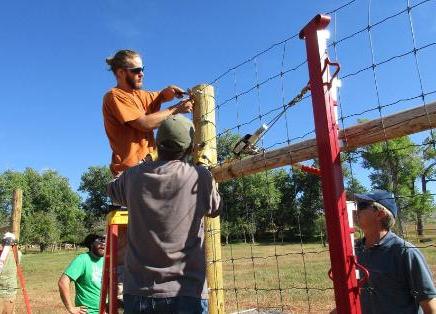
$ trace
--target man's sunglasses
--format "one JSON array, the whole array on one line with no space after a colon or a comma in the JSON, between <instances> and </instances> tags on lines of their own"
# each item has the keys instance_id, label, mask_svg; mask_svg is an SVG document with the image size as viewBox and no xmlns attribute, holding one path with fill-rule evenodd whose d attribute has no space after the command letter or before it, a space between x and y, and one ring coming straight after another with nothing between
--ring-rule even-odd
<instances>
[{"instance_id":1,"label":"man's sunglasses","mask_svg":"<svg viewBox=\"0 0 436 314\"><path fill-rule=\"evenodd\" d=\"M361 201L357 203L357 210L361 210L369 208L373 208L373 204L374 203L365 201Z\"/></svg>"},{"instance_id":2,"label":"man's sunglasses","mask_svg":"<svg viewBox=\"0 0 436 314\"><path fill-rule=\"evenodd\" d=\"M105 244L105 238L97 238L99 239L95 239L94 242L97 244Z\"/></svg>"},{"instance_id":3,"label":"man's sunglasses","mask_svg":"<svg viewBox=\"0 0 436 314\"><path fill-rule=\"evenodd\" d=\"M140 67L130 68L126 68L126 70L128 70L130 72L134 74L141 74L139 73L144 72L144 66Z\"/></svg>"}]
</instances>

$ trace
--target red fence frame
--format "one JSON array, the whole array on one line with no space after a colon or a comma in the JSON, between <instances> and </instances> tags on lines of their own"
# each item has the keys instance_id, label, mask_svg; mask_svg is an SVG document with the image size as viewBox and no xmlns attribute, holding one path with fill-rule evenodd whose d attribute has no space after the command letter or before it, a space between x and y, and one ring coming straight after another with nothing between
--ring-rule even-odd
<instances>
[{"instance_id":1,"label":"red fence frame","mask_svg":"<svg viewBox=\"0 0 436 314\"><path fill-rule=\"evenodd\" d=\"M338 135L339 128L336 119L336 100L331 97L331 83L323 81L323 75L329 63L327 54L320 52L319 37L318 31L326 28L330 21L330 16L317 15L300 31L300 39L305 39L310 80L309 82L311 91L318 151L318 156L320 164L323 198L327 228L328 238L336 305L338 313L361 314L358 283L356 276L348 218L340 157L340 147Z\"/></svg>"}]
</instances>

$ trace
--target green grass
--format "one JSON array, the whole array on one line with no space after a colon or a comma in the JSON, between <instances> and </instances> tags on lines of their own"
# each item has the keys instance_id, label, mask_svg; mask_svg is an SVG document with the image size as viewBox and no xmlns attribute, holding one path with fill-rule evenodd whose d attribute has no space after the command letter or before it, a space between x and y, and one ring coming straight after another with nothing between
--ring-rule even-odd
<instances>
[{"instance_id":1,"label":"green grass","mask_svg":"<svg viewBox=\"0 0 436 314\"><path fill-rule=\"evenodd\" d=\"M60 313L67 313L60 299L58 289L57 282L60 276L73 258L82 252L73 250L67 251L55 252L23 254L22 262L26 284L27 291L30 299L32 309L32 313L51 313L55 314ZM17 294L17 313L25 313L24 303L21 294Z\"/></svg>"},{"instance_id":2,"label":"green grass","mask_svg":"<svg viewBox=\"0 0 436 314\"><path fill-rule=\"evenodd\" d=\"M226 312L231 313L235 311L258 307L282 309L286 312L307 313L310 305L311 312L320 313L325 313L334 307L334 301L332 283L327 274L330 267L329 256L327 249L318 244L304 244L302 248L300 244L269 245L261 244L254 245L244 244L234 244L222 246L222 251ZM33 313L66 313L58 295L57 280L71 260L82 251L63 251L52 253L35 253L23 255L23 266L25 270L26 283L31 302ZM436 236L432 236L434 241L425 243L420 243L409 234L409 239L420 247L429 246L421 249L427 260L435 277L436 271L436 250L430 245L436 243ZM25 313L22 296L19 294L17 298L17 313Z\"/></svg>"}]
</instances>

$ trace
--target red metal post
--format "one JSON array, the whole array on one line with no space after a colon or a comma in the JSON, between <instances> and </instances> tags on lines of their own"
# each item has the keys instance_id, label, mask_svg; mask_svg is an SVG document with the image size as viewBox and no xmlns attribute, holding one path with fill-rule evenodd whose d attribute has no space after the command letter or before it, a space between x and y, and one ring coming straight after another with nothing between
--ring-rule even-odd
<instances>
[{"instance_id":1,"label":"red metal post","mask_svg":"<svg viewBox=\"0 0 436 314\"><path fill-rule=\"evenodd\" d=\"M327 54L320 51L318 31L326 28L330 21L330 17L318 15L300 31L300 38L305 39L309 72L311 93L313 106L315 126L321 174L324 207L325 211L331 263L336 303L338 313L347 313L360 314L359 288L355 274L354 259L352 249L348 219L340 158L340 149L338 137L338 126L335 114L335 101L330 93L331 85L323 81L323 71Z\"/></svg>"},{"instance_id":2,"label":"red metal post","mask_svg":"<svg viewBox=\"0 0 436 314\"><path fill-rule=\"evenodd\" d=\"M25 304L27 314L32 314L32 313L29 296L27 292L24 275L22 269L19 259L18 249L16 244L12 244L12 249L14 257L16 263L17 273L20 283L23 296Z\"/></svg>"}]
</instances>

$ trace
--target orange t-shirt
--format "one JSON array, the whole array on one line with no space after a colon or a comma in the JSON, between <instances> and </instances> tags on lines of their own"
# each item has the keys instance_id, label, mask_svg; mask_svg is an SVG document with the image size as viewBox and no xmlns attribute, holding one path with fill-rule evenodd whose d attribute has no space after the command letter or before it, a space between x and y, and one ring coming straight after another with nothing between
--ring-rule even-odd
<instances>
[{"instance_id":1,"label":"orange t-shirt","mask_svg":"<svg viewBox=\"0 0 436 314\"><path fill-rule=\"evenodd\" d=\"M145 131L147 132L140 131L128 125L127 122L135 120L146 114L150 114L160 110L160 102L156 100L160 92L150 92L142 90L127 91L117 88L113 88L103 97L103 109L104 125L113 153L110 168L113 174L116 175L130 167L137 165L147 154L155 150L155 144L153 130Z\"/></svg>"}]
</instances>

